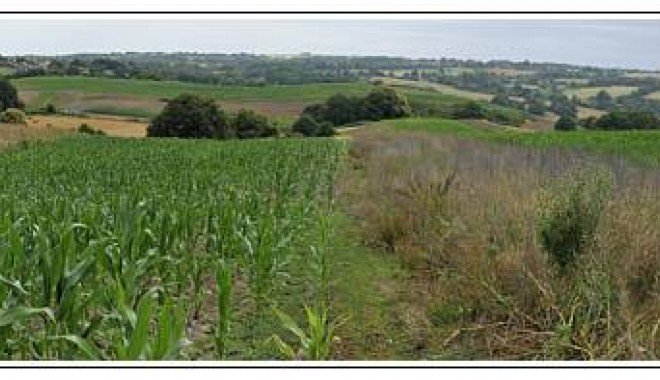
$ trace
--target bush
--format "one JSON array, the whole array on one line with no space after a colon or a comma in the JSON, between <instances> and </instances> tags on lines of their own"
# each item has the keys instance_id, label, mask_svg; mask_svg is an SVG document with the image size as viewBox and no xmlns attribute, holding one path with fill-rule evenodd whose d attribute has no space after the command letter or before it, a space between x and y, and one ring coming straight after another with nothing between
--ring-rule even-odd
<instances>
[{"instance_id":1,"label":"bush","mask_svg":"<svg viewBox=\"0 0 660 380\"><path fill-rule=\"evenodd\" d=\"M454 117L464 119L479 119L484 117L485 115L484 109L482 107L478 102L474 101L468 101L463 105L458 108L454 113Z\"/></svg>"},{"instance_id":2,"label":"bush","mask_svg":"<svg viewBox=\"0 0 660 380\"><path fill-rule=\"evenodd\" d=\"M406 98L402 96L394 90L387 88L379 88L370 92L365 98L362 105L363 113L363 118L370 120L376 120L398 118L410 116L412 112L410 107Z\"/></svg>"},{"instance_id":3,"label":"bush","mask_svg":"<svg viewBox=\"0 0 660 380\"><path fill-rule=\"evenodd\" d=\"M541 212L539 233L542 246L549 255L551 261L562 271L573 266L577 259L592 242L601 215L610 193L609 178L602 175L594 175L583 179L573 180L569 178L566 185L560 187L558 193L550 194L542 205Z\"/></svg>"},{"instance_id":4,"label":"bush","mask_svg":"<svg viewBox=\"0 0 660 380\"><path fill-rule=\"evenodd\" d=\"M344 125L366 120L376 120L405 117L410 116L412 112L407 100L395 91L388 88L379 88L372 91L364 98L355 97L351 97L341 94L334 95L321 104L313 104L307 107L303 110L302 114L310 117L319 123L326 122L336 126Z\"/></svg>"},{"instance_id":5,"label":"bush","mask_svg":"<svg viewBox=\"0 0 660 380\"><path fill-rule=\"evenodd\" d=\"M572 131L577 129L577 122L574 118L566 116L561 116L555 124L554 129L558 131Z\"/></svg>"},{"instance_id":6,"label":"bush","mask_svg":"<svg viewBox=\"0 0 660 380\"><path fill-rule=\"evenodd\" d=\"M9 81L4 79L0 79L0 111L3 111L7 109L12 108L22 109L25 105L19 100L18 93L15 87L13 87Z\"/></svg>"},{"instance_id":7,"label":"bush","mask_svg":"<svg viewBox=\"0 0 660 380\"><path fill-rule=\"evenodd\" d=\"M647 129L660 129L660 119L651 112L639 111L615 111L604 115L590 125L588 126L593 129L610 130L624 130Z\"/></svg>"},{"instance_id":8,"label":"bush","mask_svg":"<svg viewBox=\"0 0 660 380\"><path fill-rule=\"evenodd\" d=\"M77 131L80 133L94 135L105 135L107 134L103 131L94 129L87 124L83 123L78 127Z\"/></svg>"},{"instance_id":9,"label":"bush","mask_svg":"<svg viewBox=\"0 0 660 380\"><path fill-rule=\"evenodd\" d=\"M328 122L324 122L320 123L311 116L304 114L292 125L292 131L300 134L306 137L322 137L333 136L335 133L334 126Z\"/></svg>"},{"instance_id":10,"label":"bush","mask_svg":"<svg viewBox=\"0 0 660 380\"><path fill-rule=\"evenodd\" d=\"M43 109L44 113L49 114L53 114L57 113L57 109L56 108L52 103L48 103Z\"/></svg>"},{"instance_id":11,"label":"bush","mask_svg":"<svg viewBox=\"0 0 660 380\"><path fill-rule=\"evenodd\" d=\"M251 110L241 109L237 114L232 121L231 126L234 135L240 139L270 137L276 136L278 131L269 122L267 117L258 114Z\"/></svg>"},{"instance_id":12,"label":"bush","mask_svg":"<svg viewBox=\"0 0 660 380\"><path fill-rule=\"evenodd\" d=\"M0 113L0 122L4 123L13 124L26 124L26 115L23 111L14 108L10 108L5 111Z\"/></svg>"},{"instance_id":13,"label":"bush","mask_svg":"<svg viewBox=\"0 0 660 380\"><path fill-rule=\"evenodd\" d=\"M200 97L192 94L183 94L169 101L161 113L156 117L152 121L147 129L147 137L207 138L226 138L231 137L231 132L226 114L218 108L213 99Z\"/></svg>"}]
</instances>

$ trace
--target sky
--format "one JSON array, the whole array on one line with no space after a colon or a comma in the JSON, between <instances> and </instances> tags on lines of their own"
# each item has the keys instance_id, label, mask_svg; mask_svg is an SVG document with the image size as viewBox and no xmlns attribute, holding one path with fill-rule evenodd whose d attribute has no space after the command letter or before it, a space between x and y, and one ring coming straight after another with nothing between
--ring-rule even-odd
<instances>
[{"instance_id":1,"label":"sky","mask_svg":"<svg viewBox=\"0 0 660 380\"><path fill-rule=\"evenodd\" d=\"M0 55L45 54L61 54L93 52L154 51L172 52L177 51L226 53L293 54L304 52L316 54L356 55L384 55L417 58L453 58L482 60L505 59L517 61L549 62L611 67L660 70L660 20L366 20L120 20L15 20L0 20Z\"/></svg>"}]
</instances>

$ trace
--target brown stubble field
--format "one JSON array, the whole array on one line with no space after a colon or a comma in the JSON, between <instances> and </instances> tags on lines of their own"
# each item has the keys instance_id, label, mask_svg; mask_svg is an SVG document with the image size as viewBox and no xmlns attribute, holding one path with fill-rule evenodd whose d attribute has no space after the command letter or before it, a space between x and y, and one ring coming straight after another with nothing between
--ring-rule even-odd
<instances>
[{"instance_id":1,"label":"brown stubble field","mask_svg":"<svg viewBox=\"0 0 660 380\"><path fill-rule=\"evenodd\" d=\"M364 243L387 256L395 256L408 274L396 290L398 302L406 305L407 319L414 315L423 357L461 359L656 359L660 353L658 330L660 323L660 243L659 170L636 168L623 160L558 149L539 150L421 133L392 132L382 128L351 132L350 167L339 182L339 203L357 222ZM570 210L560 208L572 194L578 198L576 208L596 221L592 233L586 233L573 265L561 268L542 240L543 222L552 219L556 231L569 224ZM586 212L595 204L601 205L597 212Z\"/></svg>"},{"instance_id":2,"label":"brown stubble field","mask_svg":"<svg viewBox=\"0 0 660 380\"><path fill-rule=\"evenodd\" d=\"M81 124L86 123L92 128L101 130L110 136L119 137L145 137L148 124L146 121L142 121L108 116L109 117L87 117L67 116L53 115L55 116L43 115L36 115L28 118L28 122L27 129L31 128L46 129L50 128L62 131L73 131L78 128Z\"/></svg>"}]
</instances>

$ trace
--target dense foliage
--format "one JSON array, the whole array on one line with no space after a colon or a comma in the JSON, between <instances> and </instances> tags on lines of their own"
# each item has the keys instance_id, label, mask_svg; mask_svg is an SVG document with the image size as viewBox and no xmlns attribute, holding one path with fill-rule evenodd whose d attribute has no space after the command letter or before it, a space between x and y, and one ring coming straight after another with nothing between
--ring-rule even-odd
<instances>
[{"instance_id":1,"label":"dense foliage","mask_svg":"<svg viewBox=\"0 0 660 380\"><path fill-rule=\"evenodd\" d=\"M292 126L292 131L299 134L303 136L312 137L326 137L331 136L335 134L334 128L332 124L328 122L320 122L316 121L313 117L307 114L303 114Z\"/></svg>"},{"instance_id":2,"label":"dense foliage","mask_svg":"<svg viewBox=\"0 0 660 380\"><path fill-rule=\"evenodd\" d=\"M405 117L411 115L412 111L406 98L390 88L375 88L364 97L348 96L341 94L337 94L329 98L323 103L310 105L304 109L300 119L292 126L293 130L306 136L326 136L332 134L331 129L336 126L340 126L361 121L370 120L374 121L379 120Z\"/></svg>"},{"instance_id":3,"label":"dense foliage","mask_svg":"<svg viewBox=\"0 0 660 380\"><path fill-rule=\"evenodd\" d=\"M147 137L209 138L224 139L233 138L246 139L250 138L271 137L277 135L277 129L271 125L267 117L258 114L251 110L241 109L236 115L231 116L217 106L214 100L191 94L183 94L169 101L161 113L153 119L147 130Z\"/></svg>"},{"instance_id":4,"label":"dense foliage","mask_svg":"<svg viewBox=\"0 0 660 380\"><path fill-rule=\"evenodd\" d=\"M588 118L581 121L581 126L586 129L611 130L639 130L660 129L660 118L651 112L643 111L614 111L595 119L597 118Z\"/></svg>"},{"instance_id":5,"label":"dense foliage","mask_svg":"<svg viewBox=\"0 0 660 380\"><path fill-rule=\"evenodd\" d=\"M0 79L0 112L9 108L16 108L21 109L23 108L23 104L20 100L16 89L9 81L4 79Z\"/></svg>"},{"instance_id":6,"label":"dense foliage","mask_svg":"<svg viewBox=\"0 0 660 380\"><path fill-rule=\"evenodd\" d=\"M271 125L268 118L251 110L241 109L230 121L230 126L232 135L240 139L267 137L277 136L277 129Z\"/></svg>"},{"instance_id":7,"label":"dense foliage","mask_svg":"<svg viewBox=\"0 0 660 380\"><path fill-rule=\"evenodd\" d=\"M225 138L229 136L229 123L227 115L219 109L213 100L208 98L204 98L191 94L183 94L167 102L161 114L152 120L147 130L147 136L152 137L206 138Z\"/></svg>"},{"instance_id":8,"label":"dense foliage","mask_svg":"<svg viewBox=\"0 0 660 380\"><path fill-rule=\"evenodd\" d=\"M554 126L554 129L560 131L569 131L576 130L577 128L577 122L575 118L568 116L561 116L557 121Z\"/></svg>"},{"instance_id":9,"label":"dense foliage","mask_svg":"<svg viewBox=\"0 0 660 380\"><path fill-rule=\"evenodd\" d=\"M0 154L0 360L108 359L113 360L223 358L227 355L236 359L272 359L278 356L274 348L263 347L263 342L278 330L269 322L275 319L270 307L287 294L282 287L301 245L309 261L309 247L323 248L316 239L305 232L315 224L323 207L343 151L343 144L331 139L304 140L194 141L147 139L126 140L101 137L75 137ZM248 301L261 313L253 318L230 311ZM221 279L227 275L240 276L240 289ZM217 302L209 293L216 290L220 299L239 299L241 303ZM301 291L293 296L296 309L302 310ZM225 308L216 316L216 304ZM214 349L213 340L223 342ZM212 279L218 276L218 289Z\"/></svg>"}]
</instances>

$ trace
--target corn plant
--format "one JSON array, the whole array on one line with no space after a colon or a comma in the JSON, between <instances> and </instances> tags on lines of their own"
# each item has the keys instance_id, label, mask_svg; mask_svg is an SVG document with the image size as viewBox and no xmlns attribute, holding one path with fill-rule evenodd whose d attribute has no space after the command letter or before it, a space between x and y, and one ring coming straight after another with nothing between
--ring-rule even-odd
<instances>
[{"instance_id":1,"label":"corn plant","mask_svg":"<svg viewBox=\"0 0 660 380\"><path fill-rule=\"evenodd\" d=\"M287 359L323 360L330 358L332 353L332 347L335 329L343 322L338 321L332 322L328 319L328 312L327 308L310 308L305 305L305 313L307 325L306 331L297 324L294 319L280 310L274 309L283 327L295 336L297 340L297 346L290 345L277 335L272 335L271 340L276 346L281 356Z\"/></svg>"},{"instance_id":2,"label":"corn plant","mask_svg":"<svg viewBox=\"0 0 660 380\"><path fill-rule=\"evenodd\" d=\"M313 226L318 199L326 195L344 147L335 140L195 141L152 140L126 140L103 137L73 137L5 152L0 155L0 263L0 359L172 359L198 356L186 345L187 329L198 331L207 320L208 301L217 298L219 315L209 339L215 341L217 357L226 357L231 325L253 323L255 318L243 322L234 317L232 272L244 275L248 291L265 311L285 280L294 247L315 245L303 231ZM217 286L209 286L215 272ZM219 261L227 267L214 268Z\"/></svg>"}]
</instances>

